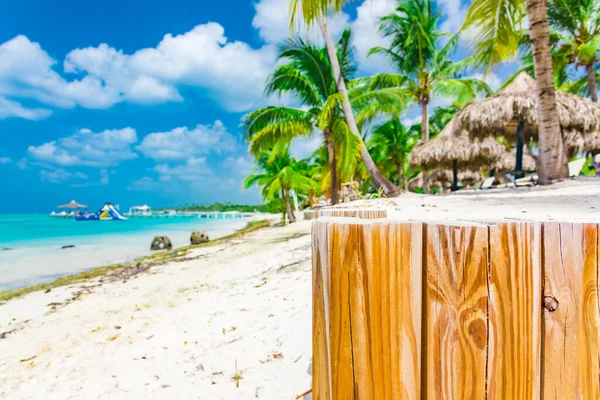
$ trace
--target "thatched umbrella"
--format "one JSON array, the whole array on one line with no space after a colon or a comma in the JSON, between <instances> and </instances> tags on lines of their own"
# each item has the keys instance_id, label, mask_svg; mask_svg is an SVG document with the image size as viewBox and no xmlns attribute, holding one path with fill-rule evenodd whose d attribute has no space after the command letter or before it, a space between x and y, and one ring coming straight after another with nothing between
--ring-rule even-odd
<instances>
[{"instance_id":1,"label":"thatched umbrella","mask_svg":"<svg viewBox=\"0 0 600 400\"><path fill-rule=\"evenodd\" d=\"M446 189L449 188L454 188L455 184L455 179L460 182L466 185L472 185L482 181L484 178L480 171L464 170L458 173L455 178L453 171L446 169L441 169L432 172L427 178L427 183L432 187L438 187ZM409 191L414 191L419 187L423 187L425 183L424 173L419 173L417 176L408 181L407 187Z\"/></svg>"},{"instance_id":2,"label":"thatched umbrella","mask_svg":"<svg viewBox=\"0 0 600 400\"><path fill-rule=\"evenodd\" d=\"M515 154L511 152L504 152L500 158L493 164L494 169L498 171L503 172L514 171L516 166L515 159ZM524 152L522 162L522 170L529 171L536 171L536 163L534 157L528 152Z\"/></svg>"},{"instance_id":3,"label":"thatched umbrella","mask_svg":"<svg viewBox=\"0 0 600 400\"><path fill-rule=\"evenodd\" d=\"M536 87L535 81L525 72L521 72L510 84L493 96L468 105L456 116L457 122L454 134L458 136L466 129L472 137L485 137L492 134L516 141L517 147L516 171L522 170L522 149L526 138L536 137L538 133L538 113ZM556 91L557 111L560 124L563 132L574 130L585 134L600 129L600 105L586 98L572 94Z\"/></svg>"},{"instance_id":4,"label":"thatched umbrella","mask_svg":"<svg viewBox=\"0 0 600 400\"><path fill-rule=\"evenodd\" d=\"M67 204L61 205L57 207L60 209L82 209L89 208L85 205L81 204L78 203L74 200L73 200Z\"/></svg>"},{"instance_id":5,"label":"thatched umbrella","mask_svg":"<svg viewBox=\"0 0 600 400\"><path fill-rule=\"evenodd\" d=\"M457 188L457 176L459 166L472 169L481 166L487 166L494 162L505 151L503 146L494 139L490 137L471 140L467 132L463 132L457 136L453 134L455 129L456 119L452 119L444 128L437 137L429 141L417 144L411 153L409 162L413 166L419 166L425 170L440 169L452 169L454 175L454 180L453 191Z\"/></svg>"},{"instance_id":6,"label":"thatched umbrella","mask_svg":"<svg viewBox=\"0 0 600 400\"><path fill-rule=\"evenodd\" d=\"M600 152L600 129L586 134L581 134L580 132L570 131L563 135L565 144L567 147L569 153L569 157L571 157L582 151L588 153L596 154Z\"/></svg>"}]
</instances>

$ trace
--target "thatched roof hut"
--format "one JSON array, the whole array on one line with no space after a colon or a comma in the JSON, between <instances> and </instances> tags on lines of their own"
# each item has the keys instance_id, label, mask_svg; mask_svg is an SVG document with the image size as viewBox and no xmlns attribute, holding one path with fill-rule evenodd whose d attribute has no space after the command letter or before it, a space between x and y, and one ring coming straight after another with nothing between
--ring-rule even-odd
<instances>
[{"instance_id":1,"label":"thatched roof hut","mask_svg":"<svg viewBox=\"0 0 600 400\"><path fill-rule=\"evenodd\" d=\"M515 153L511 152L504 152L500 158L493 164L493 168L495 168L499 173L505 172L514 171L516 167L516 157ZM525 171L536 171L536 163L534 158L525 148L523 153L522 168Z\"/></svg>"},{"instance_id":2,"label":"thatched roof hut","mask_svg":"<svg viewBox=\"0 0 600 400\"><path fill-rule=\"evenodd\" d=\"M440 169L428 174L428 183L430 188L440 188L447 189L452 186L453 176L452 170L448 169ZM458 181L466 185L473 185L477 183L482 182L484 178L480 171L468 170L463 170L458 173ZM424 187L424 177L423 173L419 173L417 176L408 181L407 188L408 190L413 192L420 187Z\"/></svg>"},{"instance_id":3,"label":"thatched roof hut","mask_svg":"<svg viewBox=\"0 0 600 400\"><path fill-rule=\"evenodd\" d=\"M75 202L77 201L73 200L72 201L66 204L57 206L60 209L86 209L87 207L88 206Z\"/></svg>"},{"instance_id":4,"label":"thatched roof hut","mask_svg":"<svg viewBox=\"0 0 600 400\"><path fill-rule=\"evenodd\" d=\"M505 150L503 146L490 137L479 139L471 140L467 132L464 132L456 137L453 133L456 123L456 119L452 119L444 128L437 137L429 141L417 144L413 149L410 156L410 164L414 166L419 166L426 170L445 168L451 168L453 160L457 161L459 166L472 168L483 165L488 165L501 156Z\"/></svg>"},{"instance_id":5,"label":"thatched roof hut","mask_svg":"<svg viewBox=\"0 0 600 400\"><path fill-rule=\"evenodd\" d=\"M569 131L563 135L565 144L568 151L569 157L571 157L582 151L588 153L588 152L594 154L600 153L600 129L583 135L581 133L574 131Z\"/></svg>"},{"instance_id":6,"label":"thatched roof hut","mask_svg":"<svg viewBox=\"0 0 600 400\"><path fill-rule=\"evenodd\" d=\"M493 96L468 105L460 111L456 118L458 122L454 134L460 136L463 130L467 130L472 137L486 137L491 134L498 136L502 135L510 140L516 137L518 124L522 120L525 124L524 138L538 135L538 115L536 85L535 81L525 72L521 72L510 84ZM557 106L559 121L563 131L573 130L584 133L600 130L600 105L586 98L577 95L556 91Z\"/></svg>"}]
</instances>

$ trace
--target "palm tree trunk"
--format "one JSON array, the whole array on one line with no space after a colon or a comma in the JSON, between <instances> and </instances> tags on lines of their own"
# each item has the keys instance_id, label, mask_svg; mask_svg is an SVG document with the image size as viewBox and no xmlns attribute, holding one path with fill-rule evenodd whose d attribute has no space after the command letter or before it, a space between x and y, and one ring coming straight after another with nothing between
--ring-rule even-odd
<instances>
[{"instance_id":1,"label":"palm tree trunk","mask_svg":"<svg viewBox=\"0 0 600 400\"><path fill-rule=\"evenodd\" d=\"M589 90L592 101L597 102L598 102L598 88L596 78L596 73L593 64L589 64L585 66L587 75L588 85Z\"/></svg>"},{"instance_id":2,"label":"palm tree trunk","mask_svg":"<svg viewBox=\"0 0 600 400\"><path fill-rule=\"evenodd\" d=\"M282 222L284 226L286 222L287 207L286 206L287 201L286 199L285 192L282 188L281 192L282 206Z\"/></svg>"},{"instance_id":3,"label":"palm tree trunk","mask_svg":"<svg viewBox=\"0 0 600 400\"><path fill-rule=\"evenodd\" d=\"M292 207L290 197L289 190L285 189L287 190L284 190L285 201L284 199L286 209L286 213L288 218L288 221L290 224L295 222L296 220Z\"/></svg>"},{"instance_id":4,"label":"palm tree trunk","mask_svg":"<svg viewBox=\"0 0 600 400\"><path fill-rule=\"evenodd\" d=\"M328 150L329 166L331 178L331 182L330 195L332 205L338 204L338 191L337 172L337 168L335 154L335 147L333 141L331 130L328 128L324 130L325 143Z\"/></svg>"},{"instance_id":5,"label":"palm tree trunk","mask_svg":"<svg viewBox=\"0 0 600 400\"><path fill-rule=\"evenodd\" d=\"M406 175L404 169L404 160L401 158L396 161L397 172L398 182L398 186L401 190L405 190L406 188Z\"/></svg>"},{"instance_id":6,"label":"palm tree trunk","mask_svg":"<svg viewBox=\"0 0 600 400\"><path fill-rule=\"evenodd\" d=\"M361 154L362 160L373 182L378 189L383 188L384 193L389 196L397 193L398 189L379 171L371 157L361 136L353 114L344 80L342 76L336 51L334 44L329 34L322 16L319 16L317 19L325 41L328 55L331 63L338 90L343 96L342 106L346 122L352 133L361 140Z\"/></svg>"},{"instance_id":7,"label":"palm tree trunk","mask_svg":"<svg viewBox=\"0 0 600 400\"><path fill-rule=\"evenodd\" d=\"M422 137L421 138L422 142L427 142L429 139L429 129L428 108L428 103L429 102L425 101L421 103L422 111L422 116L421 133Z\"/></svg>"},{"instance_id":8,"label":"palm tree trunk","mask_svg":"<svg viewBox=\"0 0 600 400\"><path fill-rule=\"evenodd\" d=\"M548 184L568 177L567 157L562 138L557 111L552 62L546 0L526 0L527 10L537 88L539 125L539 162L540 167L538 172L540 184Z\"/></svg>"}]
</instances>

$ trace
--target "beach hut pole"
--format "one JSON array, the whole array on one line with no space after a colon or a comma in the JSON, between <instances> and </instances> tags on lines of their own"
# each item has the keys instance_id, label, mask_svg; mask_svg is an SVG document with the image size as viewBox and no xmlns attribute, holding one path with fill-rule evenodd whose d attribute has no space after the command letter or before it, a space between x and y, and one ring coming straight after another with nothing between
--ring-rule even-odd
<instances>
[{"instance_id":1,"label":"beach hut pole","mask_svg":"<svg viewBox=\"0 0 600 400\"><path fill-rule=\"evenodd\" d=\"M515 178L521 178L524 176L523 171L523 158L524 136L524 132L525 124L523 119L520 119L517 129L517 134L516 155L516 159Z\"/></svg>"},{"instance_id":2,"label":"beach hut pole","mask_svg":"<svg viewBox=\"0 0 600 400\"><path fill-rule=\"evenodd\" d=\"M453 159L452 162L452 173L453 177L451 189L453 191L457 191L458 189L458 177L457 179L458 171L458 167L457 163L458 163L457 159Z\"/></svg>"}]
</instances>

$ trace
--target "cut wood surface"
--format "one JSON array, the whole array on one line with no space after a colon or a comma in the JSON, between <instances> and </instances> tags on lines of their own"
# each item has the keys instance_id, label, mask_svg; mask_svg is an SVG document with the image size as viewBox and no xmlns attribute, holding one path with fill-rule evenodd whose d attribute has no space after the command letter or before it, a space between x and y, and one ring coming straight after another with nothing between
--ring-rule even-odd
<instances>
[{"instance_id":1,"label":"cut wood surface","mask_svg":"<svg viewBox=\"0 0 600 400\"><path fill-rule=\"evenodd\" d=\"M485 399L485 383L487 332L487 302L488 230L486 226L466 226L428 225L427 229L426 250L427 282L426 304L427 326L426 331L427 355L426 359L427 369L427 399Z\"/></svg>"},{"instance_id":2,"label":"cut wood surface","mask_svg":"<svg viewBox=\"0 0 600 400\"><path fill-rule=\"evenodd\" d=\"M600 311L598 287L598 263L599 227L594 223L516 222L495 224L433 223L329 217L314 220L313 232L313 399L337 399L600 399Z\"/></svg>"},{"instance_id":3,"label":"cut wood surface","mask_svg":"<svg viewBox=\"0 0 600 400\"><path fill-rule=\"evenodd\" d=\"M544 365L543 388L544 399L600 399L599 382L600 349L598 341L599 318L598 297L598 267L597 263L598 229L597 224L580 224L550 223L544 225L544 263L545 273L544 298L546 305L544 309L545 338L544 345Z\"/></svg>"},{"instance_id":4,"label":"cut wood surface","mask_svg":"<svg viewBox=\"0 0 600 400\"><path fill-rule=\"evenodd\" d=\"M541 382L541 303L542 297L541 250L541 223L504 223L490 227L490 239L489 314L488 379L487 398L491 400L520 399L539 399Z\"/></svg>"},{"instance_id":5,"label":"cut wood surface","mask_svg":"<svg viewBox=\"0 0 600 400\"><path fill-rule=\"evenodd\" d=\"M313 227L315 259L313 279L314 297L313 337L315 377L313 391L314 399L420 399L421 330L422 264L422 225L418 223L341 224L317 221Z\"/></svg>"},{"instance_id":6,"label":"cut wood surface","mask_svg":"<svg viewBox=\"0 0 600 400\"><path fill-rule=\"evenodd\" d=\"M329 209L317 210L317 217L351 217L363 219L380 219L387 218L388 214L386 210L382 209L364 209L342 208L333 208Z\"/></svg>"}]
</instances>

